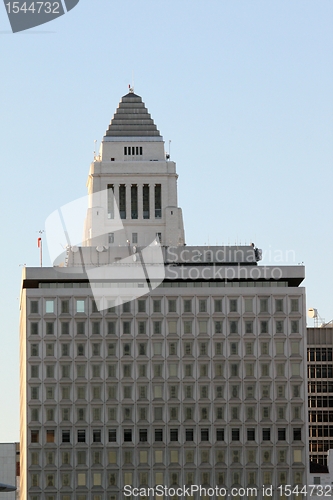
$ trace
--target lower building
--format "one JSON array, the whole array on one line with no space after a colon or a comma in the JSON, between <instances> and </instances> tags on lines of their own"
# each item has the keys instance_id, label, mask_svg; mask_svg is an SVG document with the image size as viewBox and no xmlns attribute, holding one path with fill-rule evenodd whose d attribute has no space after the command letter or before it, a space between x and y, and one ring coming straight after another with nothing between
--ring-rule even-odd
<instances>
[{"instance_id":1,"label":"lower building","mask_svg":"<svg viewBox=\"0 0 333 500\"><path fill-rule=\"evenodd\" d=\"M0 443L0 483L6 485L15 486L17 491L3 492L0 491L0 500L19 500L20 497L19 492L20 461L20 452L19 443Z\"/></svg>"}]
</instances>

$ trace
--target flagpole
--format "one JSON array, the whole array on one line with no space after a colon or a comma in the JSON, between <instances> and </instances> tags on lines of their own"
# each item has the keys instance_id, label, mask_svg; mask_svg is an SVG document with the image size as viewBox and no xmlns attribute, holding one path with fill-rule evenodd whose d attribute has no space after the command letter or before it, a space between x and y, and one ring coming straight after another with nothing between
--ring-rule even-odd
<instances>
[{"instance_id":1,"label":"flagpole","mask_svg":"<svg viewBox=\"0 0 333 500\"><path fill-rule=\"evenodd\" d=\"M42 234L44 231L45 230L40 230L37 232L41 235L40 236L38 239L38 246L40 249L40 267L42 267Z\"/></svg>"}]
</instances>

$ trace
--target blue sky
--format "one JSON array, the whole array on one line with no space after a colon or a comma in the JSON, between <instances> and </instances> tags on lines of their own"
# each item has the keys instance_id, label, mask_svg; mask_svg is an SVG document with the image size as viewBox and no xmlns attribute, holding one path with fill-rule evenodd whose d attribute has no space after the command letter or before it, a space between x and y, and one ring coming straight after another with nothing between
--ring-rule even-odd
<instances>
[{"instance_id":1,"label":"blue sky","mask_svg":"<svg viewBox=\"0 0 333 500\"><path fill-rule=\"evenodd\" d=\"M264 264L274 264L274 259L282 256L285 264L306 264L307 307L315 307L326 321L333 319L333 200L333 117L333 3L329 0L314 1L166 0L82 0L71 12L50 23L26 32L11 34L5 8L0 9L0 44L2 63L1 93L2 99L0 127L2 177L1 188L2 231L0 384L3 404L0 414L0 442L19 440L19 353L18 336L21 265L38 266L37 231L44 228L45 218L58 207L87 193L85 185L94 147L94 139L101 140L122 95L126 94L134 74L135 93L141 95L167 144L171 140L171 158L176 161L179 175L179 204L183 209L187 244L227 244L255 242L264 252ZM50 264L45 253L45 265Z\"/></svg>"}]
</instances>

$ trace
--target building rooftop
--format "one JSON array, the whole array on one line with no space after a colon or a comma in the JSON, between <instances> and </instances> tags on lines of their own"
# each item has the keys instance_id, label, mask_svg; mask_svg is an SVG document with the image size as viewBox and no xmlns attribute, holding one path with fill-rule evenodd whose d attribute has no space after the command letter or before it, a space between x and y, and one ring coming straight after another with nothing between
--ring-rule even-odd
<instances>
[{"instance_id":1,"label":"building rooftop","mask_svg":"<svg viewBox=\"0 0 333 500\"><path fill-rule=\"evenodd\" d=\"M143 102L141 97L132 92L130 92L122 97L117 109L111 120L109 127L105 135L107 137L161 137L161 135Z\"/></svg>"}]
</instances>

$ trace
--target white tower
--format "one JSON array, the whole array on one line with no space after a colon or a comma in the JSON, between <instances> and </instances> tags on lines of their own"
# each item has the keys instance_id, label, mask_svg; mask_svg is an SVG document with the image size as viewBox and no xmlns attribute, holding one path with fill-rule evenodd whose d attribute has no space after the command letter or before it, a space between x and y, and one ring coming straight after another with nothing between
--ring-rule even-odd
<instances>
[{"instance_id":1,"label":"white tower","mask_svg":"<svg viewBox=\"0 0 333 500\"><path fill-rule=\"evenodd\" d=\"M158 236L162 245L173 246L184 245L184 232L182 212L177 203L177 175L175 162L170 161L165 152L163 139L140 97L131 88L129 93L122 98L103 139L99 154L91 165L87 183L89 197L100 191L107 191L104 210L89 209L85 229L85 242L86 246L103 245L124 245L125 241L142 246L147 246ZM125 231L125 235L120 231L112 232L112 220L117 218L118 212ZM106 227L105 231L101 231L101 222ZM96 202L89 205L96 208Z\"/></svg>"}]
</instances>

